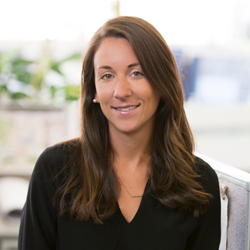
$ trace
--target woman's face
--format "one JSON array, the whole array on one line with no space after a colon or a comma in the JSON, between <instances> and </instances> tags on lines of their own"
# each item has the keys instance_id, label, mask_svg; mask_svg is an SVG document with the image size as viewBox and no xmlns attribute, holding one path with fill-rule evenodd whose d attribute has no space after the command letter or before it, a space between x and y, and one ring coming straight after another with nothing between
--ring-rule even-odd
<instances>
[{"instance_id":1,"label":"woman's face","mask_svg":"<svg viewBox=\"0 0 250 250\"><path fill-rule=\"evenodd\" d=\"M111 133L113 132L132 133L142 129L146 132L152 132L155 117L155 113L159 103L160 96L152 87L145 76L143 72L140 64L129 42L123 38L105 38L101 43L95 54L94 59L95 81L96 92L95 99L100 105L103 113L106 117L109 123L109 129Z\"/></svg>"}]
</instances>

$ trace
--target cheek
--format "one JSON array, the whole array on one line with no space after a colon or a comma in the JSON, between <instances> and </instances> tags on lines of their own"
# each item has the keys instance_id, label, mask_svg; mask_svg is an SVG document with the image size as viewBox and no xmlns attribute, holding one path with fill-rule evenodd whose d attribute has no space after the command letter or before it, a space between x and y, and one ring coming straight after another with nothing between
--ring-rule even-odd
<instances>
[{"instance_id":1,"label":"cheek","mask_svg":"<svg viewBox=\"0 0 250 250\"><path fill-rule=\"evenodd\" d=\"M148 86L143 88L139 88L137 91L138 94L137 94L139 98L143 99L149 103L152 104L158 104L160 99L160 94L154 90L151 86L151 85L148 84Z\"/></svg>"},{"instance_id":2,"label":"cheek","mask_svg":"<svg viewBox=\"0 0 250 250\"><path fill-rule=\"evenodd\" d=\"M100 86L99 84L95 84L96 94L95 93L95 98L98 103L102 101L103 97L104 95L105 97L105 91L103 91L103 90Z\"/></svg>"},{"instance_id":3,"label":"cheek","mask_svg":"<svg viewBox=\"0 0 250 250\"><path fill-rule=\"evenodd\" d=\"M100 102L102 100L103 96L102 97L103 93L97 88L96 89L96 95L95 96L97 101Z\"/></svg>"},{"instance_id":4,"label":"cheek","mask_svg":"<svg viewBox=\"0 0 250 250\"><path fill-rule=\"evenodd\" d=\"M99 104L99 98L96 92L94 100L95 99Z\"/></svg>"},{"instance_id":5,"label":"cheek","mask_svg":"<svg viewBox=\"0 0 250 250\"><path fill-rule=\"evenodd\" d=\"M110 93L111 92L107 91L107 88L97 87L96 86L96 91L95 98L97 101L98 102L102 104L104 104L110 101Z\"/></svg>"}]
</instances>

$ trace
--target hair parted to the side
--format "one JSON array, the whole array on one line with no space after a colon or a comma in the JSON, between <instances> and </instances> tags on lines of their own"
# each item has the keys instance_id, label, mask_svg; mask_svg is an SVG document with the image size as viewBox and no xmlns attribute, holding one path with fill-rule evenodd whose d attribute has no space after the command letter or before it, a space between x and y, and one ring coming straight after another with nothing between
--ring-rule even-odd
<instances>
[{"instance_id":1,"label":"hair parted to the side","mask_svg":"<svg viewBox=\"0 0 250 250\"><path fill-rule=\"evenodd\" d=\"M75 141L75 153L70 168L69 175L61 189L61 200L60 205L61 213L68 211L72 217L81 220L93 219L96 223L100 223L114 213L117 207L117 197L116 188L118 181L112 165L112 148L109 141L108 122L101 110L100 105L92 103L95 95L94 58L95 53L103 40L108 37L123 38L127 39L131 45L141 65L143 71L149 82L162 96L156 113L155 126L152 147L152 167L150 177L150 190L160 202L169 207L180 211L192 213L196 216L205 212L209 205L210 194L205 193L201 185L198 181L199 176L195 170L193 150L193 137L184 110L184 99L181 82L174 57L162 36L151 24L140 18L122 16L107 21L95 34L90 43L83 62L82 75L81 106L82 119L81 138ZM69 193L71 198L68 202Z\"/></svg>"}]
</instances>

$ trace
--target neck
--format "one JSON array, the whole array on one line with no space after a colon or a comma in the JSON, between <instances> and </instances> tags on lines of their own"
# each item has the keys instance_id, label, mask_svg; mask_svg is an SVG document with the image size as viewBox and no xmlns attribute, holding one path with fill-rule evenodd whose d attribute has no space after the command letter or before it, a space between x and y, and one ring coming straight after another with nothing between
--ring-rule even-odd
<instances>
[{"instance_id":1,"label":"neck","mask_svg":"<svg viewBox=\"0 0 250 250\"><path fill-rule=\"evenodd\" d=\"M145 168L145 166L149 169L151 158L151 147L152 133L142 133L142 132L131 134L127 134L121 133L117 131L113 131L110 134L110 140L114 153L115 167L121 170L121 169L129 171L137 170L140 168Z\"/></svg>"}]
</instances>

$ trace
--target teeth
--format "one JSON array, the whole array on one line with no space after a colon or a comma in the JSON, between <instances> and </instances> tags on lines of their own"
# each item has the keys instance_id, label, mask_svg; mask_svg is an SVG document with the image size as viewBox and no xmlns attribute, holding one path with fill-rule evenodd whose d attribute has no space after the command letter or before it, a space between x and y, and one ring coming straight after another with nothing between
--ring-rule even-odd
<instances>
[{"instance_id":1,"label":"teeth","mask_svg":"<svg viewBox=\"0 0 250 250\"><path fill-rule=\"evenodd\" d=\"M131 107L123 108L116 108L117 110L122 111L128 111L136 108L138 106L129 106Z\"/></svg>"}]
</instances>

